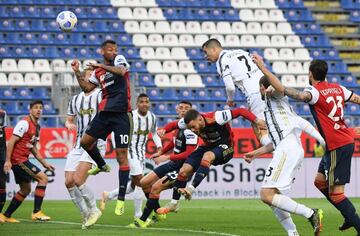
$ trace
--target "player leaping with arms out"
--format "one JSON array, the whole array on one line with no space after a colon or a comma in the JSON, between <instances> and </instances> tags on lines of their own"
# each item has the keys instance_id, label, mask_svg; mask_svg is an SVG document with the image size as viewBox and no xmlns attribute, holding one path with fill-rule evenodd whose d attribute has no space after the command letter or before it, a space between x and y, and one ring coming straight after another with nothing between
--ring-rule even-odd
<instances>
[{"instance_id":1,"label":"player leaping with arms out","mask_svg":"<svg viewBox=\"0 0 360 236\"><path fill-rule=\"evenodd\" d=\"M345 219L345 221L339 229L344 230L354 226L359 236L360 234L360 219L353 204L344 194L345 184L350 183L350 177L351 161L354 150L354 134L346 125L344 119L344 112L345 102L349 101L360 105L360 96L337 84L327 82L326 78L328 67L326 62L322 60L314 60L310 63L309 70L309 80L310 86L303 91L301 91L283 86L279 80L268 70L258 55L254 58L259 67L267 77L271 85L282 94L286 95L297 100L307 102L310 106L311 111L319 130L326 142L326 152L319 165L318 172L315 178L315 185L328 200L331 203L339 210Z\"/></svg>"},{"instance_id":2,"label":"player leaping with arms out","mask_svg":"<svg viewBox=\"0 0 360 236\"><path fill-rule=\"evenodd\" d=\"M273 158L268 167L265 175L260 194L262 201L270 206L279 222L281 223L289 236L299 235L297 231L296 226L293 222L290 213L301 215L309 219L314 229L315 235L319 235L321 230L322 210L308 208L304 205L298 203L292 199L285 195L290 189L294 179L297 170L301 167L304 156L304 151L302 147L300 136L302 131L298 124L299 117L293 110L289 103L287 96L280 94L276 91L270 91L267 95L265 90L271 88L267 79L264 76L260 81L260 92L267 105L265 109L264 114L272 143L251 152L245 154L245 160L250 163L255 157L273 151ZM310 134L318 140L321 144L325 146L325 142L318 131L310 125L305 131L313 130Z\"/></svg>"},{"instance_id":3,"label":"player leaping with arms out","mask_svg":"<svg viewBox=\"0 0 360 236\"><path fill-rule=\"evenodd\" d=\"M237 117L241 116L255 124L259 130L266 129L265 121L258 118L248 110L242 108L238 108L233 110L226 110L207 113L202 114L193 109L189 110L181 120L168 123L163 129L162 129L157 132L161 136L165 133L179 128L182 129L188 128L204 140L204 144L198 147L186 160L180 170L176 181L174 187L185 196L185 198L190 199L194 190L208 174L211 165L223 165L233 158L234 149L233 134L229 122ZM188 179L196 170L196 173L193 182L186 187L186 183Z\"/></svg>"},{"instance_id":4,"label":"player leaping with arms out","mask_svg":"<svg viewBox=\"0 0 360 236\"><path fill-rule=\"evenodd\" d=\"M81 87L89 91L100 85L102 92L102 101L99 105L99 113L95 116L82 138L80 142L81 147L85 149L90 156L96 163L97 167L89 171L89 175L94 175L102 171L109 172L111 168L105 162L100 153L97 147L96 142L99 138L105 140L108 135L113 131L115 135L116 153L117 160L119 164L119 189L118 198L116 206L116 210L121 216L124 212L124 202L127 184L129 179L128 150L128 146L131 138L132 128L132 124L130 114L131 109L130 102L130 86L128 64L123 56L117 55L118 51L116 41L108 40L101 44L101 53L105 64L91 64L89 65L94 71L88 81L84 79L83 75L79 69L79 63L75 59L72 64L72 68Z\"/></svg>"},{"instance_id":5,"label":"player leaping with arms out","mask_svg":"<svg viewBox=\"0 0 360 236\"><path fill-rule=\"evenodd\" d=\"M168 162L157 167L141 180L142 187L148 198L144 211L141 217L134 220L134 223L129 225L131 227L145 228L155 221L159 221L165 219L165 213L172 212L176 212L179 208L178 202L180 198L180 193L173 189L173 199L161 210L159 202L160 193L164 190L172 187L177 177L177 173L183 164L185 160L196 148L198 143L198 136L188 129L177 129L174 134L174 138L173 142L169 142L163 149L163 150L153 155L151 158L154 158L155 163L158 164L168 160ZM176 111L180 118L184 117L185 112L191 108L192 104L186 101L182 101L176 106ZM171 150L172 148L175 152L170 155L164 154ZM153 213L152 219L147 218Z\"/></svg>"},{"instance_id":6,"label":"player leaping with arms out","mask_svg":"<svg viewBox=\"0 0 360 236\"><path fill-rule=\"evenodd\" d=\"M77 136L75 144L72 150L68 153L65 168L65 183L71 199L82 215L82 229L84 229L95 224L102 214L96 205L96 200L92 191L86 183L88 172L92 167L92 165L97 165L94 161L80 145L80 141L88 126L97 113L98 111L98 106L101 101L101 90L98 88L88 91L82 88L84 91L72 97L69 103L65 125L68 130L76 130ZM106 141L98 138L97 145L102 156L105 156L106 146ZM86 80L92 75L92 70L87 69L83 72Z\"/></svg>"},{"instance_id":7,"label":"player leaping with arms out","mask_svg":"<svg viewBox=\"0 0 360 236\"><path fill-rule=\"evenodd\" d=\"M42 101L32 101L30 104L29 116L26 117L18 122L15 127L8 143L4 170L7 174L12 168L15 178L15 182L20 185L20 190L16 193L4 214L0 214L0 218L6 222L13 223L20 222L10 217L22 203L25 198L31 193L31 181L34 180L38 183L35 189L34 200L34 207L32 217L31 217L33 221L46 221L50 220L50 217L45 215L41 210L47 184L48 184L48 176L36 166L29 161L29 156L31 152L37 160L47 169L53 171L56 169L44 159L36 147L37 142L39 141L40 127L38 122L42 114L43 106Z\"/></svg>"}]
</instances>

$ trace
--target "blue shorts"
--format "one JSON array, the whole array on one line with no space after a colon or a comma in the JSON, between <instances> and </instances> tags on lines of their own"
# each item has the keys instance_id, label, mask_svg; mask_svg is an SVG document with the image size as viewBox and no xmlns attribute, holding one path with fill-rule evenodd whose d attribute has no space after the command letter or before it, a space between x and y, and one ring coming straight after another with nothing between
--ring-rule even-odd
<instances>
[{"instance_id":1,"label":"blue shorts","mask_svg":"<svg viewBox=\"0 0 360 236\"><path fill-rule=\"evenodd\" d=\"M319 165L318 172L319 172L325 175L328 182L329 186L339 185L343 185L350 182L351 170L351 161L354 150L354 143L348 144L331 151L326 151L326 152Z\"/></svg>"},{"instance_id":2,"label":"blue shorts","mask_svg":"<svg viewBox=\"0 0 360 236\"><path fill-rule=\"evenodd\" d=\"M158 167L153 170L156 175L160 178L164 177L166 174L174 171L178 172L182 166L185 161L186 160L178 160L176 161L170 161Z\"/></svg>"},{"instance_id":3,"label":"blue shorts","mask_svg":"<svg viewBox=\"0 0 360 236\"><path fill-rule=\"evenodd\" d=\"M85 133L95 138L100 139L106 140L107 137L113 130L115 138L115 144L116 148L127 148L131 140L132 126L133 128L131 113L114 112L104 111L100 111L94 118L88 126Z\"/></svg>"},{"instance_id":4,"label":"blue shorts","mask_svg":"<svg viewBox=\"0 0 360 236\"><path fill-rule=\"evenodd\" d=\"M212 165L216 166L217 165L221 165L226 163L232 159L234 152L234 151L233 147L229 146L226 144L221 144L215 147L211 147L201 146L196 149L193 153L189 155L185 162L186 163L192 166L194 172L195 171L199 168L199 167L204 154L209 151L214 153L215 155L215 159L212 164Z\"/></svg>"},{"instance_id":5,"label":"blue shorts","mask_svg":"<svg viewBox=\"0 0 360 236\"><path fill-rule=\"evenodd\" d=\"M41 170L35 165L33 164L28 160L24 162L16 165L13 165L12 168L15 178L15 182L18 184L25 183L30 183Z\"/></svg>"}]
</instances>

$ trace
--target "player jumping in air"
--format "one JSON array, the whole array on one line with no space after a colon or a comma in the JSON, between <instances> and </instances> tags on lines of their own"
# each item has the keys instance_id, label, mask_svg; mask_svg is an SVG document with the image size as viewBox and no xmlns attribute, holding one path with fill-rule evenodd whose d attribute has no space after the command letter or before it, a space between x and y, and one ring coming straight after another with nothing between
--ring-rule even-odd
<instances>
[{"instance_id":1,"label":"player jumping in air","mask_svg":"<svg viewBox=\"0 0 360 236\"><path fill-rule=\"evenodd\" d=\"M117 55L118 51L116 41L108 40L101 44L101 53L103 57L104 64L93 63L88 65L95 70L87 82L79 69L79 64L75 59L72 64L72 68L81 87L89 91L100 85L102 92L102 101L99 105L99 112L94 118L88 127L80 142L81 147L85 149L90 156L96 163L97 167L89 171L89 175L95 175L101 172L110 172L110 166L106 164L97 147L96 142L99 138L105 140L108 135L113 131L115 135L116 153L117 160L119 164L119 189L118 198L115 211L121 216L124 212L124 202L127 184L129 179L128 150L128 146L130 142L132 130L132 121L130 113L131 109L130 102L130 95L129 66L125 58L121 55Z\"/></svg>"},{"instance_id":2,"label":"player jumping in air","mask_svg":"<svg viewBox=\"0 0 360 236\"><path fill-rule=\"evenodd\" d=\"M98 106L101 101L101 91L98 87L91 90L86 90L72 97L69 103L65 125L68 130L76 130L77 136L75 144L72 150L68 154L65 166L65 183L71 199L80 212L82 217L82 228L84 229L96 223L96 222L101 216L101 212L96 205L96 200L92 191L85 183L88 176L88 172L96 163L80 145L80 141L92 119L94 118L98 111ZM99 139L97 141L97 146L99 149L102 156L105 156L106 146L106 141ZM85 79L90 77L92 70L87 69L83 71Z\"/></svg>"},{"instance_id":3,"label":"player jumping in air","mask_svg":"<svg viewBox=\"0 0 360 236\"><path fill-rule=\"evenodd\" d=\"M43 106L43 101L32 101L30 104L30 114L26 117L17 123L9 140L8 144L4 169L5 173L8 173L12 169L14 174L16 183L20 185L20 190L16 193L4 214L0 214L0 217L4 222L15 223L20 222L11 217L11 216L21 204L26 197L31 193L31 181L35 180L37 183L34 196L34 207L31 219L34 221L47 221L51 219L41 211L41 208L45 194L46 187L48 183L48 176L36 166L29 161L29 156L31 152L37 160L47 169L53 171L56 169L44 159L36 147L37 142L39 141L40 127L38 122L42 114Z\"/></svg>"},{"instance_id":4,"label":"player jumping in air","mask_svg":"<svg viewBox=\"0 0 360 236\"><path fill-rule=\"evenodd\" d=\"M185 196L186 199L191 199L192 193L194 190L208 174L211 165L221 165L225 164L232 159L234 151L233 134L229 122L234 119L241 116L255 124L259 130L267 129L264 121L258 118L252 113L246 109L240 108L232 110L226 110L207 113L202 114L195 110L189 110L181 120L168 123L162 130L157 133L166 133L178 128L183 129L188 128L204 140L204 144L197 148L186 160L179 172L174 187ZM196 171L196 173L193 181L191 185L186 186L187 179Z\"/></svg>"},{"instance_id":5,"label":"player jumping in air","mask_svg":"<svg viewBox=\"0 0 360 236\"><path fill-rule=\"evenodd\" d=\"M157 165L158 164L167 161L166 163L159 166L152 171L141 180L142 187L148 198L143 214L139 218L135 218L134 222L128 226L133 227L146 228L155 221L159 221L164 219L167 212L177 212L179 208L178 202L180 198L180 193L174 189L172 200L165 207L161 208L159 202L160 193L164 190L172 187L177 177L177 173L185 161L185 160L196 148L198 144L198 136L188 129L178 129L174 134L174 141L167 144L163 150L153 155L152 157ZM191 108L192 104L186 101L182 101L175 107L180 119L183 117L187 111ZM174 153L170 155L163 154L173 149ZM147 218L153 213L152 219Z\"/></svg>"},{"instance_id":6,"label":"player jumping in air","mask_svg":"<svg viewBox=\"0 0 360 236\"><path fill-rule=\"evenodd\" d=\"M297 100L303 101L309 104L313 116L319 130L326 142L326 152L319 165L318 172L314 180L315 185L328 200L331 203L339 210L345 219L345 221L339 229L344 230L354 226L359 236L360 234L360 219L353 204L344 194L345 184L350 183L350 177L351 161L354 150L354 134L346 125L344 119L344 112L345 102L349 101L360 105L360 97L344 87L334 83L330 83L326 81L326 77L328 69L327 63L322 60L314 60L310 63L309 70L309 80L310 86L301 91L292 88L284 87L278 79L269 71L261 60L254 57L259 67L267 77L271 85L282 94L286 95Z\"/></svg>"},{"instance_id":7,"label":"player jumping in air","mask_svg":"<svg viewBox=\"0 0 360 236\"><path fill-rule=\"evenodd\" d=\"M137 109L131 111L134 127L129 150L128 159L130 168L131 182L127 184L126 195L134 191L134 204L135 212L134 217L137 218L142 215L142 203L144 194L141 188L140 181L143 177L145 165L145 159L146 145L149 133L152 133L153 140L159 152L162 148L161 138L156 134L157 126L156 115L153 112L149 111L150 105L149 97L145 94L140 94L137 99L137 104L136 102ZM103 192L100 207L101 211L105 209L105 205L107 200L115 198L118 192L118 188L108 192Z\"/></svg>"},{"instance_id":8,"label":"player jumping in air","mask_svg":"<svg viewBox=\"0 0 360 236\"><path fill-rule=\"evenodd\" d=\"M275 91L266 94L266 89L269 89L270 85L266 77L263 77L260 81L260 88L261 94L267 105L264 114L268 128L269 134L272 140L272 143L251 152L245 154L245 160L249 163L257 156L274 151L273 158L268 167L265 175L260 194L262 201L270 206L279 222L281 223L289 236L299 235L297 231L296 226L293 222L290 213L304 216L310 221L314 229L315 236L321 232L322 210L308 208L304 205L298 203L292 199L285 195L290 189L294 179L297 170L301 167L304 156L304 151L302 147L300 136L302 131L298 124L299 117L293 110L288 101L288 97ZM309 134L317 139L321 144L325 146L325 142L318 131L311 125L304 132L312 131Z\"/></svg>"}]
</instances>

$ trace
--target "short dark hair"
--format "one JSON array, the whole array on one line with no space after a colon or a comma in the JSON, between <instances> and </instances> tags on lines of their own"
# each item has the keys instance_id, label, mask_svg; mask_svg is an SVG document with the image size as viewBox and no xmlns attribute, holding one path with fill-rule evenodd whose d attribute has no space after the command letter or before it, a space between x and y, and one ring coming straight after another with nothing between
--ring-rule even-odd
<instances>
[{"instance_id":1,"label":"short dark hair","mask_svg":"<svg viewBox=\"0 0 360 236\"><path fill-rule=\"evenodd\" d=\"M202 48L205 48L218 47L222 48L222 46L220 42L218 42L220 41L214 38L212 38L208 40L204 43L203 42Z\"/></svg>"},{"instance_id":2,"label":"short dark hair","mask_svg":"<svg viewBox=\"0 0 360 236\"><path fill-rule=\"evenodd\" d=\"M148 98L150 97L148 95L144 93L140 93L137 98L137 102L138 100L139 102L140 98L145 98L143 97Z\"/></svg>"},{"instance_id":3,"label":"short dark hair","mask_svg":"<svg viewBox=\"0 0 360 236\"><path fill-rule=\"evenodd\" d=\"M189 124L189 122L195 120L200 114L197 110L193 109L191 109L187 111L184 116L184 120L185 124Z\"/></svg>"},{"instance_id":4,"label":"short dark hair","mask_svg":"<svg viewBox=\"0 0 360 236\"><path fill-rule=\"evenodd\" d=\"M113 40L107 40L105 41L101 44L101 48L104 48L107 44L111 44L116 45L117 43Z\"/></svg>"},{"instance_id":5,"label":"short dark hair","mask_svg":"<svg viewBox=\"0 0 360 236\"><path fill-rule=\"evenodd\" d=\"M266 76L263 76L259 81L259 85L263 85L265 88L266 89L271 85Z\"/></svg>"},{"instance_id":6,"label":"short dark hair","mask_svg":"<svg viewBox=\"0 0 360 236\"><path fill-rule=\"evenodd\" d=\"M190 106L191 107L192 107L192 103L188 101L183 100L178 103L180 104L186 104Z\"/></svg>"},{"instance_id":7,"label":"short dark hair","mask_svg":"<svg viewBox=\"0 0 360 236\"><path fill-rule=\"evenodd\" d=\"M309 71L312 73L313 77L316 81L323 81L327 78L326 77L328 70L328 66L326 61L322 60L312 60L309 67Z\"/></svg>"},{"instance_id":8,"label":"short dark hair","mask_svg":"<svg viewBox=\"0 0 360 236\"><path fill-rule=\"evenodd\" d=\"M36 100L32 101L29 105L30 109L32 109L33 106L39 104L44 105L42 100Z\"/></svg>"}]
</instances>

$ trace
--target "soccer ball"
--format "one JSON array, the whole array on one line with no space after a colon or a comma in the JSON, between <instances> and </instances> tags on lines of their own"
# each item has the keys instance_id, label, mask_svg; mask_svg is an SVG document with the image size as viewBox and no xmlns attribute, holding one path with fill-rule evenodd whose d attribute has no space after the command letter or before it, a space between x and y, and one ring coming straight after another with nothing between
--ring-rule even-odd
<instances>
[{"instance_id":1,"label":"soccer ball","mask_svg":"<svg viewBox=\"0 0 360 236\"><path fill-rule=\"evenodd\" d=\"M75 14L73 12L69 11L61 11L57 16L56 21L60 29L65 32L69 32L73 30L77 23L77 18Z\"/></svg>"}]
</instances>

